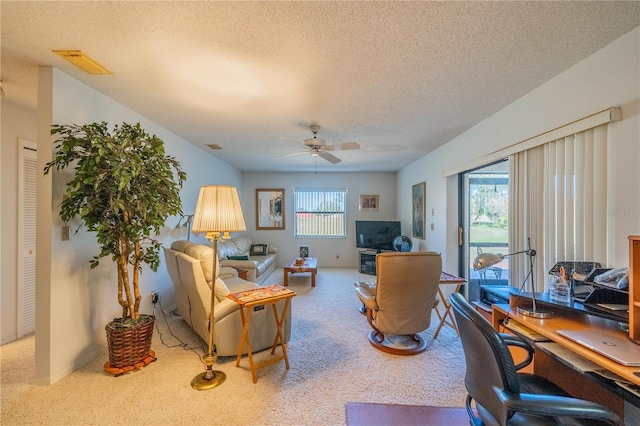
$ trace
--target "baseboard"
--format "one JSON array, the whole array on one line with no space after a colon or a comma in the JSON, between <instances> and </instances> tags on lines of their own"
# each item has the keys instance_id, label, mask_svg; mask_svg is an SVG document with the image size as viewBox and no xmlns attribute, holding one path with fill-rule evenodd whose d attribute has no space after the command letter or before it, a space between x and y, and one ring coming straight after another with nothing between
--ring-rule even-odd
<instances>
[{"instance_id":1,"label":"baseboard","mask_svg":"<svg viewBox=\"0 0 640 426\"><path fill-rule=\"evenodd\" d=\"M14 334L10 336L5 338L0 341L0 346L3 345L13 342L17 340L17 336L18 335Z\"/></svg>"},{"instance_id":2,"label":"baseboard","mask_svg":"<svg viewBox=\"0 0 640 426\"><path fill-rule=\"evenodd\" d=\"M52 373L48 376L44 377L34 377L33 384L38 385L43 385L47 386L53 384L92 361L104 353L104 347L96 346L90 350L83 352L76 358L72 364ZM105 362L108 360L106 357Z\"/></svg>"}]
</instances>

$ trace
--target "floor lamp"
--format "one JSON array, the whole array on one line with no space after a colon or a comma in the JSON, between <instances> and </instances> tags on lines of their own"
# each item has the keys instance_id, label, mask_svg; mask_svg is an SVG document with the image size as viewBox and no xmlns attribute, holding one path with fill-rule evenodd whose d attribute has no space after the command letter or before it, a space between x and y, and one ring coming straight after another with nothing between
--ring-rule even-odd
<instances>
[{"instance_id":1,"label":"floor lamp","mask_svg":"<svg viewBox=\"0 0 640 426\"><path fill-rule=\"evenodd\" d=\"M205 371L192 379L191 386L197 390L207 390L218 386L226 380L226 375L220 371L213 370L213 366L217 358L214 348L214 322L215 288L217 273L217 244L219 239L223 241L229 238L229 232L245 231L246 228L236 188L229 186L215 186L211 185L201 187L193 220L192 232L197 233L206 233L206 238L213 243L213 261L209 324L209 331L207 352L202 358L205 365Z\"/></svg>"},{"instance_id":2,"label":"floor lamp","mask_svg":"<svg viewBox=\"0 0 640 426\"><path fill-rule=\"evenodd\" d=\"M542 319L545 318L550 318L554 316L554 313L550 311L542 310L537 309L536 302L536 289L534 277L534 259L536 255L536 251L530 248L529 249L515 252L504 255L499 253L498 254L488 253L482 253L480 248L478 248L479 253L473 261L473 267L476 271L488 268L500 262L506 257L522 254L527 254L529 261L529 270L523 282L520 292L521 292L530 275L531 276L532 290L532 308L517 307L517 312L523 315Z\"/></svg>"}]
</instances>

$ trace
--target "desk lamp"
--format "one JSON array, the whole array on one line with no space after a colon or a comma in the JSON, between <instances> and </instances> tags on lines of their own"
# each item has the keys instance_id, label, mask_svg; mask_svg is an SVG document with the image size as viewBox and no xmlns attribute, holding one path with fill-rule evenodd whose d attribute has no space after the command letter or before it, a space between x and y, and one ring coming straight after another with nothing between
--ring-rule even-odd
<instances>
[{"instance_id":1,"label":"desk lamp","mask_svg":"<svg viewBox=\"0 0 640 426\"><path fill-rule=\"evenodd\" d=\"M191 386L197 390L207 390L218 386L226 380L224 372L212 370L217 357L214 348L214 322L215 288L217 276L217 244L219 239L223 241L229 238L229 232L245 231L246 228L236 188L229 186L210 186L201 187L193 220L192 231L196 233L206 233L206 237L213 245L213 261L209 324L209 331L207 352L202 358L205 365L205 371L192 379Z\"/></svg>"},{"instance_id":2,"label":"desk lamp","mask_svg":"<svg viewBox=\"0 0 640 426\"><path fill-rule=\"evenodd\" d=\"M529 259L529 271L526 276L518 294L521 292L529 277L531 277L532 299L532 307L528 308L517 306L517 312L523 315L541 319L554 317L554 312L537 309L536 302L536 287L533 273L534 267L534 259L536 255L536 251L530 248L529 249L515 252L504 255L503 254L483 253L479 247L478 249L478 254L473 261L473 268L477 271L490 267L500 262L506 257L521 254L526 254Z\"/></svg>"}]
</instances>

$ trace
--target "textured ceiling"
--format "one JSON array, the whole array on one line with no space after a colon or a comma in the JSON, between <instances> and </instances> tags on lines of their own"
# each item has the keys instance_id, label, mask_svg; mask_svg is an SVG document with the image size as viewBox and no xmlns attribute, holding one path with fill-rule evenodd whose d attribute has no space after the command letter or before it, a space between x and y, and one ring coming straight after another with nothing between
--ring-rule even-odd
<instances>
[{"instance_id":1,"label":"textured ceiling","mask_svg":"<svg viewBox=\"0 0 640 426\"><path fill-rule=\"evenodd\" d=\"M1 2L1 76L6 99L35 109L37 65L52 65L244 171L395 171L440 146L634 28L640 25L640 2L115 2ZM310 123L323 126L318 135L329 143L358 142L362 150L335 153L344 161L334 165L303 152L302 141L311 136ZM89 76L53 54L51 49L81 49L115 73L110 76ZM205 144L218 144L223 150L211 151Z\"/></svg>"}]
</instances>

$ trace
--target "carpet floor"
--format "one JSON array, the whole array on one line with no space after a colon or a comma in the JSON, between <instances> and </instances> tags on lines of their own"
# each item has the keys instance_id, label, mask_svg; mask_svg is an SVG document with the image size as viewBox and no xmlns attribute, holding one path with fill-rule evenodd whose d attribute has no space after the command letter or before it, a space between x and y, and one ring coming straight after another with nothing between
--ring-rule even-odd
<instances>
[{"instance_id":1,"label":"carpet floor","mask_svg":"<svg viewBox=\"0 0 640 426\"><path fill-rule=\"evenodd\" d=\"M370 282L376 279L351 269L319 269L315 288L311 288L309 274L291 274L288 286L298 294L292 300L292 336L287 348L291 369L286 370L282 361L258 370L258 382L253 385L246 356L237 368L232 357L219 358L215 368L226 373L227 379L220 387L206 391L194 391L190 385L191 378L204 370L200 358L205 344L179 316L168 316L167 321L157 312L158 329L154 334L153 348L158 360L143 369L115 378L105 373L103 367L107 353L50 386L31 385L34 372L34 337L28 337L1 347L1 424L6 425L45 424L58 425L166 425L201 423L215 425L345 425L345 403L352 402L422 405L441 407L463 407L466 394L463 383L465 362L460 339L452 328L444 326L436 340L432 339L439 320L434 311L430 328L422 333L428 344L427 350L416 356L400 356L383 353L373 348L367 338L370 328L364 316L358 312L359 302L353 290L353 281L360 280ZM266 284L282 283L282 270L276 270ZM172 334L195 348L195 352L178 346L179 342ZM270 356L270 350L255 355L256 362Z\"/></svg>"}]
</instances>

